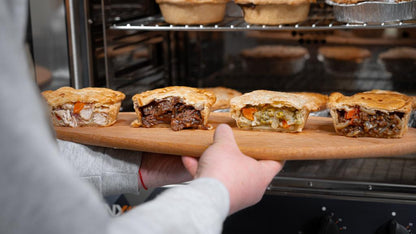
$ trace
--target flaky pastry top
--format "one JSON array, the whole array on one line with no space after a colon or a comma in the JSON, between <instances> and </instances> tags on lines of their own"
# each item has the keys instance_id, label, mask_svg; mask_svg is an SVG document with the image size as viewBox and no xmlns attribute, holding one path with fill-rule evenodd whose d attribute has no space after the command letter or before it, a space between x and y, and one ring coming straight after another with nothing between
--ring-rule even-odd
<instances>
[{"instance_id":1,"label":"flaky pastry top","mask_svg":"<svg viewBox=\"0 0 416 234\"><path fill-rule=\"evenodd\" d=\"M356 4L362 2L366 2L366 0L330 0L333 2L341 4ZM404 2L408 1L412 1L410 0L395 0L396 3Z\"/></svg>"},{"instance_id":2,"label":"flaky pastry top","mask_svg":"<svg viewBox=\"0 0 416 234\"><path fill-rule=\"evenodd\" d=\"M134 95L132 98L133 102L140 106L144 106L150 103L155 100L160 100L169 97L179 97L183 103L193 106L195 109L200 110L204 109L206 105L210 107L215 103L216 99L215 94L206 90L189 87L183 86L172 86L168 87L162 88L146 91L142 93Z\"/></svg>"},{"instance_id":3,"label":"flaky pastry top","mask_svg":"<svg viewBox=\"0 0 416 234\"><path fill-rule=\"evenodd\" d=\"M106 88L99 88L91 87L79 89L75 89L71 87L63 87L53 91L49 90L42 92L42 94L50 106L55 107L60 106L67 103L77 103L75 102L92 103L111 104L121 102L126 96L121 92Z\"/></svg>"},{"instance_id":4,"label":"flaky pastry top","mask_svg":"<svg viewBox=\"0 0 416 234\"><path fill-rule=\"evenodd\" d=\"M416 109L416 96L412 96L413 104L413 109Z\"/></svg>"},{"instance_id":5,"label":"flaky pastry top","mask_svg":"<svg viewBox=\"0 0 416 234\"><path fill-rule=\"evenodd\" d=\"M216 4L224 4L230 0L156 0L157 3L165 3L182 4L203 4L207 3Z\"/></svg>"},{"instance_id":6,"label":"flaky pastry top","mask_svg":"<svg viewBox=\"0 0 416 234\"><path fill-rule=\"evenodd\" d=\"M278 4L297 5L316 2L315 0L235 0L235 3L238 4L248 4L263 5Z\"/></svg>"},{"instance_id":7,"label":"flaky pastry top","mask_svg":"<svg viewBox=\"0 0 416 234\"><path fill-rule=\"evenodd\" d=\"M204 88L204 89L213 93L216 95L216 101L214 105L212 107L213 110L219 109L223 109L231 107L230 106L230 102L231 98L242 95L242 93L236 90L224 87L211 87L209 88Z\"/></svg>"},{"instance_id":8,"label":"flaky pastry top","mask_svg":"<svg viewBox=\"0 0 416 234\"><path fill-rule=\"evenodd\" d=\"M407 113L411 111L413 103L412 99L406 95L395 92L384 91L378 90L373 91L358 93L352 96L344 96L343 94L336 92L330 95L328 103L328 107L332 109L344 109L347 107L352 107L357 105L369 109L378 110L382 111L391 112L397 111Z\"/></svg>"},{"instance_id":9,"label":"flaky pastry top","mask_svg":"<svg viewBox=\"0 0 416 234\"><path fill-rule=\"evenodd\" d=\"M348 46L325 46L319 48L319 53L325 57L328 58L336 59L341 60L359 60L370 57L371 55L370 51L366 49L356 47Z\"/></svg>"},{"instance_id":10,"label":"flaky pastry top","mask_svg":"<svg viewBox=\"0 0 416 234\"><path fill-rule=\"evenodd\" d=\"M310 111L314 111L319 109L319 104L314 102L316 101L312 98L306 98L306 96L293 93L280 92L264 90L258 90L246 93L241 96L232 98L230 102L231 108L233 110L239 110L248 105L255 106L264 105L268 105L279 108L284 107L293 107L297 109L306 109Z\"/></svg>"},{"instance_id":11,"label":"flaky pastry top","mask_svg":"<svg viewBox=\"0 0 416 234\"><path fill-rule=\"evenodd\" d=\"M277 46L270 45L267 45L263 46L259 46L254 48L242 50L241 55L245 57L256 58L297 58L302 57L308 54L308 50L300 46L285 46L275 45Z\"/></svg>"},{"instance_id":12,"label":"flaky pastry top","mask_svg":"<svg viewBox=\"0 0 416 234\"><path fill-rule=\"evenodd\" d=\"M379 55L379 58L384 59L416 59L416 48L410 47L398 47L387 50Z\"/></svg>"},{"instance_id":13,"label":"flaky pastry top","mask_svg":"<svg viewBox=\"0 0 416 234\"><path fill-rule=\"evenodd\" d=\"M323 94L318 93L306 92L294 92L295 94L304 96L304 98L311 100L308 102L309 108L312 111L317 111L326 109L328 100L328 96Z\"/></svg>"}]
</instances>

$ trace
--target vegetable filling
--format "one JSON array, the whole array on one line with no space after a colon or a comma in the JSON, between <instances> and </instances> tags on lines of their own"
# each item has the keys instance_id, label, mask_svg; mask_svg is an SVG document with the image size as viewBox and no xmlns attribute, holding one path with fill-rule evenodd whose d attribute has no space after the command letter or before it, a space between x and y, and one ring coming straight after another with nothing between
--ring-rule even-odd
<instances>
[{"instance_id":1,"label":"vegetable filling","mask_svg":"<svg viewBox=\"0 0 416 234\"><path fill-rule=\"evenodd\" d=\"M302 122L302 114L297 109L288 107L283 107L279 108L268 105L258 106L248 106L242 107L240 120L241 127L254 127L269 126L275 129L284 129L290 131L296 129Z\"/></svg>"}]
</instances>

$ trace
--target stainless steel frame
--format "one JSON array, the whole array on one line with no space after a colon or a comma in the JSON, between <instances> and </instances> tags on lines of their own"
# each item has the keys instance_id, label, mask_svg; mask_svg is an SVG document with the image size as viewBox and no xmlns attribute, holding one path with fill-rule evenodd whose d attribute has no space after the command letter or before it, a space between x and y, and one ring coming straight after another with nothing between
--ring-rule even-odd
<instances>
[{"instance_id":1,"label":"stainless steel frame","mask_svg":"<svg viewBox=\"0 0 416 234\"><path fill-rule=\"evenodd\" d=\"M291 25L283 24L274 26L262 25L256 25L248 24L243 20L242 16L235 13L235 6L230 6L233 2L229 4L229 8L233 9L233 13L226 16L222 22L210 25L172 25L165 22L162 16L153 16L131 21L113 24L111 28L125 30L141 30L164 31L247 31L265 31L288 30L300 30L304 31L311 30L334 30L357 29L372 29L395 28L403 28L416 27L416 23L412 21L381 22L376 24L364 23L344 23L336 21L332 13L332 7L327 5L323 7L317 4L312 5L311 11L308 19L303 22Z\"/></svg>"},{"instance_id":2,"label":"stainless steel frame","mask_svg":"<svg viewBox=\"0 0 416 234\"><path fill-rule=\"evenodd\" d=\"M217 36L223 32L292 31L299 32L328 31L342 29L361 29L416 28L416 23L409 21L375 24L346 24L335 21L329 6L324 7L314 6L307 21L293 25L264 26L247 24L238 16L228 16L223 22L212 25L200 25L194 26L166 24L161 16L153 16L152 13L159 13L144 1L131 7L107 0L86 1L74 0L65 0L68 32L69 56L72 84L76 88L98 85L120 90L129 95L158 86L185 84L196 86L206 86L219 83L227 86L227 82L245 84L240 80L243 76L250 81L250 76L239 70L241 67L235 61L206 61L202 50L206 51L217 60L224 51L233 53L230 43L235 41L229 34ZM416 161L413 156L395 158L307 161L287 161L284 169L274 180L268 189L268 193L327 197L349 199L393 200L412 203L416 203L416 168ZM358 85L364 89L374 88L393 89L390 77L374 73L362 79ZM287 78L291 81L286 84L284 78L274 81L274 85L287 85L283 88L292 89L288 85L298 82L307 82L315 84L312 89L326 92L330 89L322 90L322 82L330 80L310 80L301 75ZM340 78L334 82L340 81L342 86L353 81ZM135 59L135 52L144 50L145 54ZM124 15L117 15L119 10L130 11L137 10ZM252 77L251 82L260 83L261 79ZM212 39L216 36L218 41L227 40L217 43ZM226 67L219 67L224 63L229 62ZM313 71L317 74L323 73L319 70ZM210 41L203 45L203 40ZM269 77L263 77L269 82ZM102 73L96 71L100 68ZM193 62L191 57L196 58ZM374 75L377 79L372 79Z\"/></svg>"},{"instance_id":3,"label":"stainless steel frame","mask_svg":"<svg viewBox=\"0 0 416 234\"><path fill-rule=\"evenodd\" d=\"M307 195L309 196L338 198L354 200L367 200L390 201L401 203L409 203L416 204L416 162L413 155L384 158L372 158L333 160L305 161L287 161L283 171L273 180L268 189L268 193L275 194Z\"/></svg>"},{"instance_id":4,"label":"stainless steel frame","mask_svg":"<svg viewBox=\"0 0 416 234\"><path fill-rule=\"evenodd\" d=\"M48 1L44 0L35 0L33 1L29 1L29 18L30 22L28 25L30 28L31 35L29 35L32 50L32 54L34 61L35 69L39 69L41 74L41 70L50 72L51 80L43 85L42 85L41 89L55 89L62 86L67 86L71 84L70 77L68 52L67 35L65 15L65 6L61 0L52 0Z\"/></svg>"},{"instance_id":5,"label":"stainless steel frame","mask_svg":"<svg viewBox=\"0 0 416 234\"><path fill-rule=\"evenodd\" d=\"M70 67L72 86L76 89L94 85L93 79L92 66L91 43L91 37L89 27L89 9L88 11L89 4L89 0L65 0L67 21L68 42Z\"/></svg>"}]
</instances>

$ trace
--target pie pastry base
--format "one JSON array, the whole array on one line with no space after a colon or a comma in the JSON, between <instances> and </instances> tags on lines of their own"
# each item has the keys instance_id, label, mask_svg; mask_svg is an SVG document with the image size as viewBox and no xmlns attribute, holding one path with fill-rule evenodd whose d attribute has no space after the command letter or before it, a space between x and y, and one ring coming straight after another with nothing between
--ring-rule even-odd
<instances>
[{"instance_id":1,"label":"pie pastry base","mask_svg":"<svg viewBox=\"0 0 416 234\"><path fill-rule=\"evenodd\" d=\"M255 5L254 6L248 5L239 5L242 7L244 14L244 18L247 23L252 24L270 25L287 24L295 23L303 21L307 19L310 6L310 2L295 5L285 4L277 4Z\"/></svg>"},{"instance_id":2,"label":"pie pastry base","mask_svg":"<svg viewBox=\"0 0 416 234\"><path fill-rule=\"evenodd\" d=\"M226 3L190 3L188 4L164 2L159 4L162 14L166 22L171 24L188 25L203 24L207 24L216 23L222 21L225 15Z\"/></svg>"}]
</instances>

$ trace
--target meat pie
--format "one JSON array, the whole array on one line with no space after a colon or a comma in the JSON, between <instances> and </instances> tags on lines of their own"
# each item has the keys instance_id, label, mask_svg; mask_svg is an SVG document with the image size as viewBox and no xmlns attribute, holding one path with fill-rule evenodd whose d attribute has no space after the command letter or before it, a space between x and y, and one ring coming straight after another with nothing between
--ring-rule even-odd
<instances>
[{"instance_id":1,"label":"meat pie","mask_svg":"<svg viewBox=\"0 0 416 234\"><path fill-rule=\"evenodd\" d=\"M243 129L264 130L268 130L286 132L301 132L306 123L310 111L318 111L321 107L323 102L326 102L326 95L310 95L306 93L301 94L278 92L263 90L257 90L238 97L234 97L230 102L231 106L231 115L236 121L238 127Z\"/></svg>"},{"instance_id":2,"label":"meat pie","mask_svg":"<svg viewBox=\"0 0 416 234\"><path fill-rule=\"evenodd\" d=\"M204 88L204 89L213 93L216 95L216 101L214 105L212 106L212 110L227 109L231 108L230 107L230 99L236 96L240 96L243 94L238 91L233 89L232 89L224 87L214 87L210 88Z\"/></svg>"},{"instance_id":3,"label":"meat pie","mask_svg":"<svg viewBox=\"0 0 416 234\"><path fill-rule=\"evenodd\" d=\"M215 102L216 98L214 94L205 90L182 86L172 86L148 91L134 95L133 98L134 108L138 118L130 125L134 127L149 127L167 125L171 127L175 132L185 128L200 129L208 129L208 119L211 107Z\"/></svg>"},{"instance_id":4,"label":"meat pie","mask_svg":"<svg viewBox=\"0 0 416 234\"><path fill-rule=\"evenodd\" d=\"M403 136L407 130L407 125L412 107L412 99L405 95L395 92L379 90L374 90L369 92L359 93L349 97L345 96L340 93L334 93L330 95L328 106L332 117L335 129L338 134L353 137L367 137L390 138L399 138Z\"/></svg>"},{"instance_id":5,"label":"meat pie","mask_svg":"<svg viewBox=\"0 0 416 234\"><path fill-rule=\"evenodd\" d=\"M125 98L124 94L120 92L105 88L92 88L74 89L70 87L63 87L53 91L49 90L42 93L49 106L50 117L55 127L56 126L67 126L71 127L94 126L109 126L115 123L121 105L121 101Z\"/></svg>"}]
</instances>

